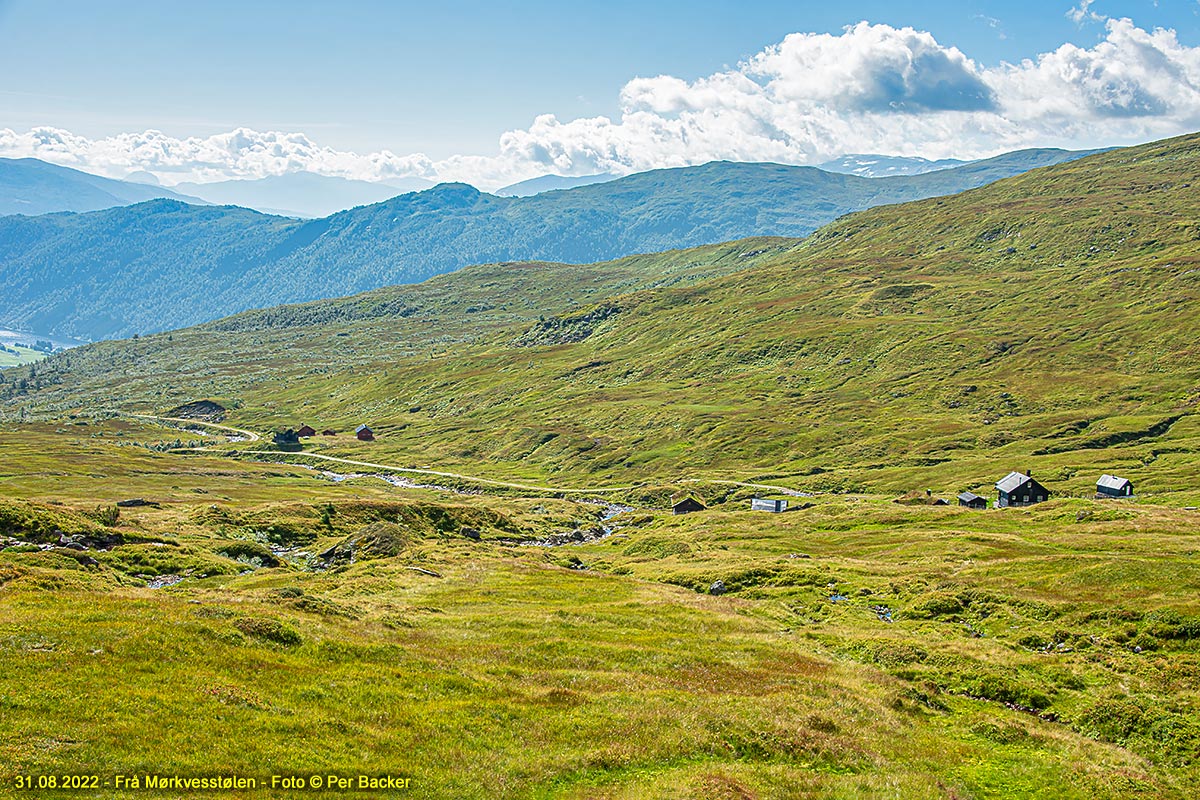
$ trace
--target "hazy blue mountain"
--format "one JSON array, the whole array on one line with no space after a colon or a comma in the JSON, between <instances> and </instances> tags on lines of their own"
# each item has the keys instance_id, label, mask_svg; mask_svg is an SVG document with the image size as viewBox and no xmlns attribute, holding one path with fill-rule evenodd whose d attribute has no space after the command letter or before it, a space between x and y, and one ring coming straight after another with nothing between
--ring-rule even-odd
<instances>
[{"instance_id":1,"label":"hazy blue mountain","mask_svg":"<svg viewBox=\"0 0 1200 800\"><path fill-rule=\"evenodd\" d=\"M187 196L159 186L110 179L31 158L15 159L0 158L0 215L23 214L32 216L63 211L83 212L133 204L156 198L167 198L202 204L203 200Z\"/></svg>"},{"instance_id":2,"label":"hazy blue mountain","mask_svg":"<svg viewBox=\"0 0 1200 800\"><path fill-rule=\"evenodd\" d=\"M849 154L817 165L824 170L844 174L849 174L871 178L913 175L917 175L938 170L963 166L972 162L955 159L945 159L933 161L918 157L887 156L871 154Z\"/></svg>"},{"instance_id":3,"label":"hazy blue mountain","mask_svg":"<svg viewBox=\"0 0 1200 800\"><path fill-rule=\"evenodd\" d=\"M398 179L387 182L369 182L319 175L308 171L252 180L235 180L207 183L182 183L173 188L218 205L235 205L268 213L310 218L321 217L355 207L383 201L402 193L426 189L433 186L432 182L417 178Z\"/></svg>"},{"instance_id":4,"label":"hazy blue mountain","mask_svg":"<svg viewBox=\"0 0 1200 800\"><path fill-rule=\"evenodd\" d=\"M512 184L497 190L495 194L502 197L527 197L550 191L573 188L616 180L619 176L605 173L570 177L550 174Z\"/></svg>"},{"instance_id":5,"label":"hazy blue mountain","mask_svg":"<svg viewBox=\"0 0 1200 800\"><path fill-rule=\"evenodd\" d=\"M538 260L590 263L627 255L724 241L755 235L803 236L849 211L919 198L950 194L1042 166L1084 155L1058 150L1028 150L955 168L913 176L868 179L806 167L719 162L696 167L650 171L607 182L523 198L497 197L463 184L447 184L310 221L268 216L241 208L189 205L163 200L92 213L0 218L0 326L94 339L171 329L252 308L340 296L391 284L416 282L475 263Z\"/></svg>"}]
</instances>

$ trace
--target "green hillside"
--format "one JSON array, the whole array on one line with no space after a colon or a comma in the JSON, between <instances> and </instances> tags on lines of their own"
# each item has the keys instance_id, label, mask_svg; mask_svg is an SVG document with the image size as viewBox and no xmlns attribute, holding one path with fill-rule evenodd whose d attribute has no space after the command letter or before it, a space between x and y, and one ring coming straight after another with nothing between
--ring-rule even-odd
<instances>
[{"instance_id":1,"label":"green hillside","mask_svg":"<svg viewBox=\"0 0 1200 800\"><path fill-rule=\"evenodd\" d=\"M651 171L606 183L528 197L496 197L462 184L447 184L306 222L269 216L234 207L194 207L163 199L90 214L0 218L0 279L7 289L0 301L0 322L21 329L93 340L184 327L248 309L339 296L396 283L414 283L473 264L517 260L546 260L581 263L760 235L803 236L844 213L881 204L952 193L1033 168L1082 156L1062 150L1030 150L924 175L871 179L774 164L713 163L697 167Z\"/></svg>"},{"instance_id":2,"label":"green hillside","mask_svg":"<svg viewBox=\"0 0 1200 800\"><path fill-rule=\"evenodd\" d=\"M365 420L385 432L371 452L388 463L436 462L488 474L546 476L566 472L607 481L737 473L803 476L809 486L896 489L933 480L956 490L990 484L996 464L1063 472L1072 491L1086 491L1092 470L1114 455L1096 443L1123 443L1116 466L1140 476L1159 438L1194 435L1196 390L1196 204L1187 186L1197 167L1195 138L1188 137L1040 170L953 197L881 208L844 218L800 244L747 242L597 267L506 265L464 271L417 287L389 289L341 301L255 312L186 331L75 350L5 380L8 412L97 407L159 411L196 397L216 396L236 405L238 421L264 428L306 420L343 429ZM668 286L659 271L681 265L693 270L682 285ZM1149 472L1156 475L1182 454L1170 453Z\"/></svg>"}]
</instances>

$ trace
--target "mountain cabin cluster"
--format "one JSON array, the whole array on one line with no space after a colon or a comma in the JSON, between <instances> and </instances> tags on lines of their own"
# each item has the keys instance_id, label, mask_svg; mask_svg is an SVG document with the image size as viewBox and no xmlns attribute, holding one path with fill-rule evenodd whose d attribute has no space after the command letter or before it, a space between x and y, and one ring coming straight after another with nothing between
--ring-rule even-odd
<instances>
[{"instance_id":1,"label":"mountain cabin cluster","mask_svg":"<svg viewBox=\"0 0 1200 800\"><path fill-rule=\"evenodd\" d=\"M1021 507L1043 502L1049 499L1050 491L1032 477L1031 471L1023 473L1014 471L995 483L997 498L994 503L994 508ZM1121 477L1105 474L1097 481L1095 495L1096 499L1115 498L1130 498L1134 496L1132 481ZM750 502L750 510L777 513L788 511L788 501L767 499L755 497ZM986 497L970 492L957 494L958 506L976 509L986 509L989 505ZM678 515L707 509L700 501L690 495L672 504L673 513ZM948 506L948 502L941 498L933 498L930 491L926 490L926 501L922 504Z\"/></svg>"},{"instance_id":2,"label":"mountain cabin cluster","mask_svg":"<svg viewBox=\"0 0 1200 800\"><path fill-rule=\"evenodd\" d=\"M284 448L300 448L300 439L313 437L317 435L316 429L309 425L305 424L296 429L290 428L276 432L273 437L274 443ZM360 424L355 430L355 437L361 441L374 441L374 432L367 424ZM338 435L334 429L324 429L320 435L329 437Z\"/></svg>"}]
</instances>

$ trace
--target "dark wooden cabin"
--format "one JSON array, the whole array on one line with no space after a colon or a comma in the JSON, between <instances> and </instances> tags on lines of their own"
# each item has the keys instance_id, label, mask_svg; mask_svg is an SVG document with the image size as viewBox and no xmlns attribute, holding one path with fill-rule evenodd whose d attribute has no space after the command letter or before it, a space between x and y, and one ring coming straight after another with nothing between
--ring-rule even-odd
<instances>
[{"instance_id":1,"label":"dark wooden cabin","mask_svg":"<svg viewBox=\"0 0 1200 800\"><path fill-rule=\"evenodd\" d=\"M311 437L316 435L316 430L312 427L306 424L300 427L296 432L297 436L303 438Z\"/></svg>"},{"instance_id":2,"label":"dark wooden cabin","mask_svg":"<svg viewBox=\"0 0 1200 800\"><path fill-rule=\"evenodd\" d=\"M296 431L290 428L281 432L276 432L273 436L273 441L281 450L294 451L301 449L301 445Z\"/></svg>"},{"instance_id":3,"label":"dark wooden cabin","mask_svg":"<svg viewBox=\"0 0 1200 800\"><path fill-rule=\"evenodd\" d=\"M371 428L364 424L357 426L355 434L358 439L362 441L374 441L374 434Z\"/></svg>"},{"instance_id":4,"label":"dark wooden cabin","mask_svg":"<svg viewBox=\"0 0 1200 800\"><path fill-rule=\"evenodd\" d=\"M985 497L969 492L962 492L957 497L959 506L975 509L987 509L987 501Z\"/></svg>"},{"instance_id":5,"label":"dark wooden cabin","mask_svg":"<svg viewBox=\"0 0 1200 800\"><path fill-rule=\"evenodd\" d=\"M677 515L701 511L707 509L704 505L694 498L689 496L679 501L674 503L672 507L673 513Z\"/></svg>"}]
</instances>

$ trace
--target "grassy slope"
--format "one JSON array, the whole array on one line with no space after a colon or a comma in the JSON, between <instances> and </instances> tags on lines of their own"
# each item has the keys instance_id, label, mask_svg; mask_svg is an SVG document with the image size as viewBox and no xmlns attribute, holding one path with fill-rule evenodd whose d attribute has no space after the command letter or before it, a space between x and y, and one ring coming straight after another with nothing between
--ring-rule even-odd
<instances>
[{"instance_id":1,"label":"grassy slope","mask_svg":"<svg viewBox=\"0 0 1200 800\"><path fill-rule=\"evenodd\" d=\"M0 352L0 367L18 366L42 360L46 354L41 351L25 347L14 346L6 350Z\"/></svg>"}]
</instances>

